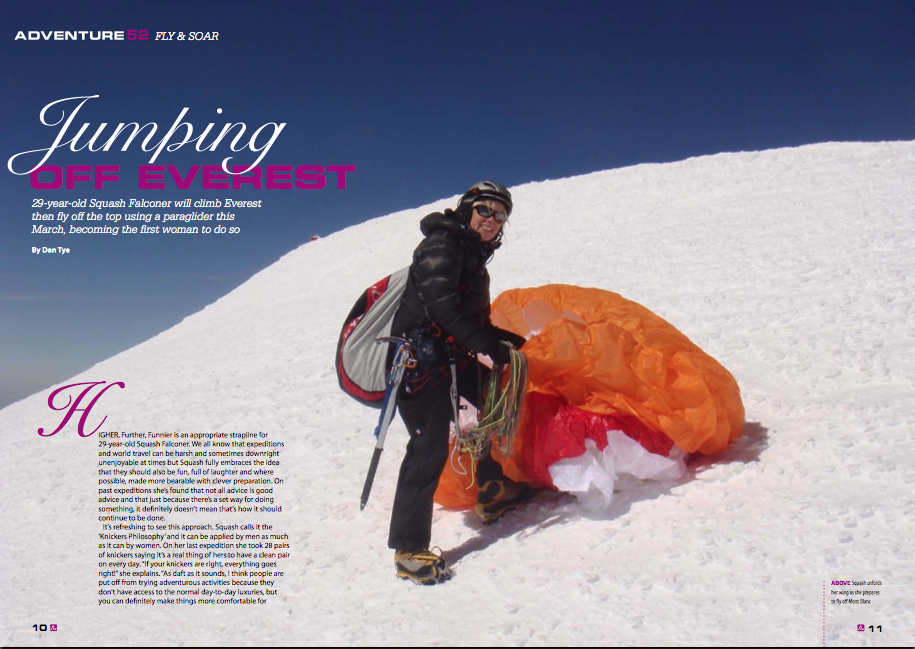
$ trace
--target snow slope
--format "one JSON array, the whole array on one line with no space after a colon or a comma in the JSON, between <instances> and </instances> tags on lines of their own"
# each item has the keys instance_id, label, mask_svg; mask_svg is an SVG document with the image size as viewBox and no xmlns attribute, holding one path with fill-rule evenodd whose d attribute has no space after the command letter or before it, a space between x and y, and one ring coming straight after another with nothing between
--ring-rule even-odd
<instances>
[{"instance_id":1,"label":"snow slope","mask_svg":"<svg viewBox=\"0 0 915 649\"><path fill-rule=\"evenodd\" d=\"M409 262L423 214L455 204L455 197L369 221L296 249L223 298L151 340L99 364L70 381L125 381L127 388L106 393L106 430L265 432L284 445L278 491L281 515L171 515L167 521L269 522L290 535L293 554L267 606L98 606L97 437L79 438L72 423L56 437L40 438L35 430L58 422L42 393L0 410L3 537L0 541L0 641L9 644L450 644L649 644L897 645L915 642L913 561L915 350L915 142L824 144L754 153L723 154L661 165L645 165L513 187L516 204L504 245L490 266L494 290L558 282L605 288L636 300L671 322L729 369L741 384L748 420L742 439L723 456L697 460L677 484L632 486L602 516L587 515L571 497L550 492L488 529L464 513L437 511L432 538L456 564L456 578L441 587L421 588L396 580L386 538L388 515L406 432L395 420L366 511L357 507L377 413L352 402L338 390L331 360L340 324L361 289ZM831 580L881 580L872 605L831 605ZM54 622L60 631L38 635L30 625ZM858 623L881 625L881 633L857 632Z\"/></svg>"}]
</instances>

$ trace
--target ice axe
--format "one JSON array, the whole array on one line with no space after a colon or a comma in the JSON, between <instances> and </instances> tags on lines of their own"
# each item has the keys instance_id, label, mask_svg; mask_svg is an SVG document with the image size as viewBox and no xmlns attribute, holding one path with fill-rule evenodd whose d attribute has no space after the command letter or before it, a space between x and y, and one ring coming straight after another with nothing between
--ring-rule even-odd
<instances>
[{"instance_id":1,"label":"ice axe","mask_svg":"<svg viewBox=\"0 0 915 649\"><path fill-rule=\"evenodd\" d=\"M405 368L414 362L412 349L408 342L402 338L386 337L377 339L377 343L389 343L393 342L396 344L393 363L388 378L387 385L378 424L375 430L376 443L362 492L360 503L360 511L363 510L368 500L384 444L387 431L396 409L396 401Z\"/></svg>"}]
</instances>

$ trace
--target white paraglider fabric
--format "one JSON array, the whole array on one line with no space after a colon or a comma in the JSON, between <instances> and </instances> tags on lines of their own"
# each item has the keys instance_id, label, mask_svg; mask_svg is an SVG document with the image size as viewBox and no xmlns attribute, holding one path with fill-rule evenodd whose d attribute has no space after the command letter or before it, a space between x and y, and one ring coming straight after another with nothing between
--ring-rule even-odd
<instances>
[{"instance_id":1,"label":"white paraglider fabric","mask_svg":"<svg viewBox=\"0 0 915 649\"><path fill-rule=\"evenodd\" d=\"M612 501L615 487L624 486L623 480L628 476L640 480L671 481L679 479L685 470L685 453L675 445L671 450L670 456L666 457L649 452L637 442L618 430L607 432L608 443L602 452L592 439L585 440L586 452L576 457L561 460L548 467L555 488L576 495L588 509L606 508Z\"/></svg>"}]
</instances>

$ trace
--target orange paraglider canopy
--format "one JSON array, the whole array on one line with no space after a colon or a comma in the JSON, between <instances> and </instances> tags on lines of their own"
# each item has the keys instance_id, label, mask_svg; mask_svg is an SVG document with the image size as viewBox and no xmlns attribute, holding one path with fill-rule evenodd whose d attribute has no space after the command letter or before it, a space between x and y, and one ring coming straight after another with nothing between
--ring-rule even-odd
<instances>
[{"instance_id":1,"label":"orange paraglider canopy","mask_svg":"<svg viewBox=\"0 0 915 649\"><path fill-rule=\"evenodd\" d=\"M652 453L666 455L674 446L688 453L719 454L739 435L744 423L744 409L734 376L669 323L641 305L604 290L563 285L507 290L492 303L492 323L529 338L522 351L528 360L528 380L521 417L510 459L494 450L493 456L501 462L509 478L552 485L548 468L558 460L582 454L586 437L603 449L607 430L620 430ZM456 474L449 462L436 493L436 503L459 509L473 504L477 494L469 476Z\"/></svg>"}]
</instances>

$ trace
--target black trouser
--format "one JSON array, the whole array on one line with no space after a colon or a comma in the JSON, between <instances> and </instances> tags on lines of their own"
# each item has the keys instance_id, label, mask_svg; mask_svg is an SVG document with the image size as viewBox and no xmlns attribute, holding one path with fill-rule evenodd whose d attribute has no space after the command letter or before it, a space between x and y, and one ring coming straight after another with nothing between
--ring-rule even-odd
<instances>
[{"instance_id":1,"label":"black trouser","mask_svg":"<svg viewBox=\"0 0 915 649\"><path fill-rule=\"evenodd\" d=\"M453 412L450 393L451 377L449 366L435 365L407 372L398 400L398 409L411 437L401 467L393 506L389 537L389 547L393 549L416 551L428 549L430 544L433 507L433 497L449 455L449 433ZM480 385L488 378L489 370L480 366L476 360L471 360L458 369L458 392L478 409L481 405ZM478 485L490 480L505 479L500 465L487 454L478 464L476 474ZM407 385L412 392L407 393Z\"/></svg>"}]
</instances>

